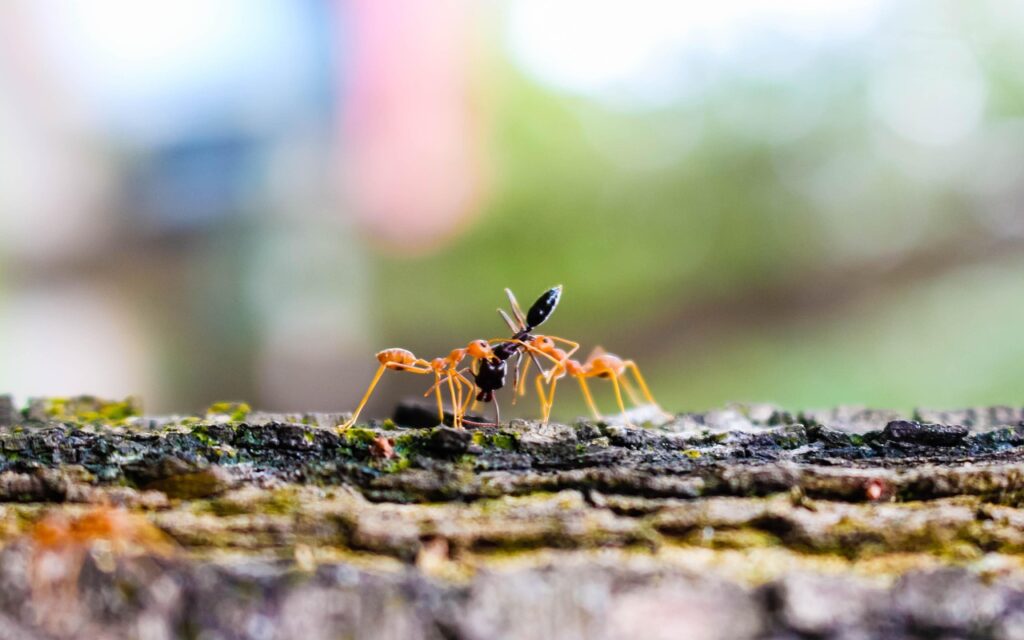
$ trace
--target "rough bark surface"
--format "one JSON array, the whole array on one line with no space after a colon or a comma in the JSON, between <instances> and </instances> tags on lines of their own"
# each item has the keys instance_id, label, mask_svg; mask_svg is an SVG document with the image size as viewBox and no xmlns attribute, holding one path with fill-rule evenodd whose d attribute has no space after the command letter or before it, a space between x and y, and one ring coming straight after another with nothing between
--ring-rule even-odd
<instances>
[{"instance_id":1,"label":"rough bark surface","mask_svg":"<svg viewBox=\"0 0 1024 640\"><path fill-rule=\"evenodd\" d=\"M664 424L542 424L520 421L472 430L373 423L338 432L341 414L258 414L239 404L217 404L204 416L143 417L133 401L114 403L87 398L33 400L23 412L0 400L0 638L493 638L1024 637L1024 409L1002 407L908 414L852 408L796 413L768 406L738 406L697 414L681 414ZM432 410L403 405L395 414L401 424L430 424Z\"/></svg>"}]
</instances>

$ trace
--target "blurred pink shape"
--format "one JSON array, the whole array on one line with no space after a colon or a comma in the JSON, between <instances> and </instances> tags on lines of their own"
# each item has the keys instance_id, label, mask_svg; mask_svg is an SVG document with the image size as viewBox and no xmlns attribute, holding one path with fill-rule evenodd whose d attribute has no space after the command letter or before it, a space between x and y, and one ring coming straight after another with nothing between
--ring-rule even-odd
<instances>
[{"instance_id":1,"label":"blurred pink shape","mask_svg":"<svg viewBox=\"0 0 1024 640\"><path fill-rule=\"evenodd\" d=\"M467 0L407 0L401 1L351 0L349 15L352 47L343 145L346 150L350 196L358 220L376 239L406 251L422 252L437 248L460 231L478 213L483 191L479 138L480 120L473 93L472 4Z\"/></svg>"}]
</instances>

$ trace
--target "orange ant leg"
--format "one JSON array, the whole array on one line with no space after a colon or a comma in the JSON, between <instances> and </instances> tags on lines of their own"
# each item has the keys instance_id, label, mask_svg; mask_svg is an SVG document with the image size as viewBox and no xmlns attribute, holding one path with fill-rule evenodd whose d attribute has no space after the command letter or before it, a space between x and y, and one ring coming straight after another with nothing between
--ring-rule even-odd
<instances>
[{"instance_id":1,"label":"orange ant leg","mask_svg":"<svg viewBox=\"0 0 1024 640\"><path fill-rule=\"evenodd\" d=\"M471 389L470 397L472 398L469 409L471 412L476 410L479 401L476 398L475 390L476 386L474 383ZM475 377L479 371L479 363L477 360L473 360L470 364L470 373Z\"/></svg>"},{"instance_id":2,"label":"orange ant leg","mask_svg":"<svg viewBox=\"0 0 1024 640\"><path fill-rule=\"evenodd\" d=\"M359 401L359 405L353 413L352 411L352 417L345 421L341 428L343 430L347 429L356 423L359 418L359 414L363 409L373 393L374 388L380 380L380 378L388 368L387 365L382 364L377 369L377 373L373 375L373 380L370 381L370 387L363 396L363 399Z\"/></svg>"},{"instance_id":3,"label":"orange ant leg","mask_svg":"<svg viewBox=\"0 0 1024 640\"><path fill-rule=\"evenodd\" d=\"M627 360L625 363L626 367L631 371L643 394L646 400L652 405L659 406L650 392L644 379L639 370L638 366L631 360Z\"/></svg>"},{"instance_id":4,"label":"orange ant leg","mask_svg":"<svg viewBox=\"0 0 1024 640\"><path fill-rule=\"evenodd\" d=\"M353 416L339 427L342 430L346 430L354 425L360 413L368 401L385 370L389 369L420 374L427 374L432 372L433 370L429 368L418 368L414 365L401 365L388 363L383 364L379 367L362 399L353 414ZM417 359L416 364L424 364L428 365L430 364Z\"/></svg>"},{"instance_id":5,"label":"orange ant leg","mask_svg":"<svg viewBox=\"0 0 1024 640\"><path fill-rule=\"evenodd\" d=\"M463 375L460 370L455 373L459 397L459 411L460 425L464 425L465 415L469 409L470 403L474 396L476 389L475 384ZM463 371L469 370L465 368Z\"/></svg>"},{"instance_id":6,"label":"orange ant leg","mask_svg":"<svg viewBox=\"0 0 1024 640\"><path fill-rule=\"evenodd\" d=\"M619 383L619 379L618 375L613 374L610 376L613 386L617 403L623 416L625 417L626 409L623 401ZM629 425L628 418L627 419L627 425Z\"/></svg>"},{"instance_id":7,"label":"orange ant leg","mask_svg":"<svg viewBox=\"0 0 1024 640\"><path fill-rule=\"evenodd\" d=\"M538 355L548 359L555 365L561 364L561 362L555 357L543 352L524 341L520 340L505 338L496 338L488 341L488 342L501 343L514 343L523 347L528 353Z\"/></svg>"},{"instance_id":8,"label":"orange ant leg","mask_svg":"<svg viewBox=\"0 0 1024 640\"><path fill-rule=\"evenodd\" d=\"M470 401L474 397L475 389L476 389L475 384L463 375L463 371L467 371L469 369L462 369L464 370L454 372L460 382L459 387L460 400L459 400L461 416L463 417L469 408ZM463 385L467 392L463 401L462 393Z\"/></svg>"},{"instance_id":9,"label":"orange ant leg","mask_svg":"<svg viewBox=\"0 0 1024 640\"><path fill-rule=\"evenodd\" d=\"M455 385L453 381L453 375L450 371L447 376L447 383L451 397L453 418L453 427L457 429L461 428L461 416L459 412L459 409L461 405L461 385L459 392L460 399L457 401L456 396Z\"/></svg>"},{"instance_id":10,"label":"orange ant leg","mask_svg":"<svg viewBox=\"0 0 1024 640\"><path fill-rule=\"evenodd\" d=\"M440 387L441 381L441 373L435 370L434 372L435 376L435 384L433 387L436 396L439 419L439 424L444 424L444 413Z\"/></svg>"},{"instance_id":11,"label":"orange ant leg","mask_svg":"<svg viewBox=\"0 0 1024 640\"><path fill-rule=\"evenodd\" d=\"M632 404L637 407L641 406L642 403L640 402L635 390L627 378L623 376L619 380L627 394Z\"/></svg>"},{"instance_id":12,"label":"orange ant leg","mask_svg":"<svg viewBox=\"0 0 1024 640\"><path fill-rule=\"evenodd\" d=\"M547 336L553 340L561 342L566 345L570 347L569 351L566 354L566 358L572 357L580 347L579 343L566 339L555 336Z\"/></svg>"},{"instance_id":13,"label":"orange ant leg","mask_svg":"<svg viewBox=\"0 0 1024 640\"><path fill-rule=\"evenodd\" d=\"M547 422L548 409L547 398L542 381L544 377L542 374L538 374L535 380L536 389L541 405L542 422Z\"/></svg>"},{"instance_id":14,"label":"orange ant leg","mask_svg":"<svg viewBox=\"0 0 1024 640\"><path fill-rule=\"evenodd\" d=\"M526 370L526 366L522 364L523 358L521 354L516 356L515 370L513 383L512 406L516 405L519 395L518 390L521 385L524 378L524 374Z\"/></svg>"},{"instance_id":15,"label":"orange ant leg","mask_svg":"<svg viewBox=\"0 0 1024 640\"><path fill-rule=\"evenodd\" d=\"M583 394L594 419L599 421L603 419L597 408L584 376L577 376L577 379L580 385Z\"/></svg>"},{"instance_id":16,"label":"orange ant leg","mask_svg":"<svg viewBox=\"0 0 1024 640\"><path fill-rule=\"evenodd\" d=\"M440 386L444 383L448 385L450 395L452 403L453 421L453 427L456 420L460 421L466 410L469 396L463 401L463 387L473 388L472 383L459 371L448 371L443 375L436 371L435 383L424 392L423 396L426 397L433 393L437 394L439 406L440 420L443 425L443 404L440 397Z\"/></svg>"},{"instance_id":17,"label":"orange ant leg","mask_svg":"<svg viewBox=\"0 0 1024 640\"><path fill-rule=\"evenodd\" d=\"M559 378L556 377L552 379L547 398L547 405L543 415L543 423L547 423L549 421L550 415L553 405L556 386Z\"/></svg>"},{"instance_id":18,"label":"orange ant leg","mask_svg":"<svg viewBox=\"0 0 1024 640\"><path fill-rule=\"evenodd\" d=\"M515 396L521 396L525 395L526 381L528 374L529 369L532 359L527 359L523 367L521 374L520 382L517 390Z\"/></svg>"},{"instance_id":19,"label":"orange ant leg","mask_svg":"<svg viewBox=\"0 0 1024 640\"><path fill-rule=\"evenodd\" d=\"M387 370L387 366L382 364L378 369L361 401L353 413L352 417L340 427L343 431L349 428L356 422L361 411L370 398L375 387L383 374Z\"/></svg>"}]
</instances>

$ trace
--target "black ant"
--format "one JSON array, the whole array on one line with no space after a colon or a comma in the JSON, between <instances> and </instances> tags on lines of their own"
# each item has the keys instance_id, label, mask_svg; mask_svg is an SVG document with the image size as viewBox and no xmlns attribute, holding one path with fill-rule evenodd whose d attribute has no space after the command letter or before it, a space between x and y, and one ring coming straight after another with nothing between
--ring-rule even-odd
<instances>
[{"instance_id":1,"label":"black ant","mask_svg":"<svg viewBox=\"0 0 1024 640\"><path fill-rule=\"evenodd\" d=\"M524 352L528 352L540 369L540 362L535 360L537 354L549 356L531 347L529 343L535 339L531 332L549 318L559 303L563 287L559 285L544 292L524 315L511 289L505 288L515 318L515 322L501 309L497 310L515 334L509 339L496 339L492 347L494 358L479 360L477 368L473 373L476 386L479 390L475 401L486 402L494 402L496 424L500 425L500 409L494 392L505 386L508 360L517 355L515 387L519 387L519 366Z\"/></svg>"}]
</instances>

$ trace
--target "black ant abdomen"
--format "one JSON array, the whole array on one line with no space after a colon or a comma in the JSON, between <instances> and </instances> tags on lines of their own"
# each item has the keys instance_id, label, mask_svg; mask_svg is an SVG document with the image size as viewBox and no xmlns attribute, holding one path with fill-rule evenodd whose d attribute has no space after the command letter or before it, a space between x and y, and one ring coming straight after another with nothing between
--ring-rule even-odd
<instances>
[{"instance_id":1,"label":"black ant abdomen","mask_svg":"<svg viewBox=\"0 0 1024 640\"><path fill-rule=\"evenodd\" d=\"M558 285L550 289L540 296L537 300L530 308L526 317L527 331L534 329L544 323L554 311L559 302L562 291L562 285Z\"/></svg>"}]
</instances>

